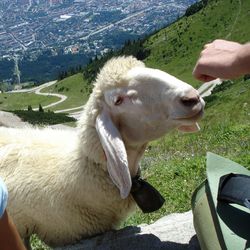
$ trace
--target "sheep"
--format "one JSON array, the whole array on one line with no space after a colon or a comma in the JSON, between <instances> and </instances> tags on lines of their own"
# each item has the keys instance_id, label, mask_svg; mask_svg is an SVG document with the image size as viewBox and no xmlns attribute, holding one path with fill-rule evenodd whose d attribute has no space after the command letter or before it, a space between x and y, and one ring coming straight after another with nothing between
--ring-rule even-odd
<instances>
[{"instance_id":1,"label":"sheep","mask_svg":"<svg viewBox=\"0 0 250 250\"><path fill-rule=\"evenodd\" d=\"M60 246L73 243L81 239L115 229L135 210L136 204L130 193L131 187L131 180L139 171L139 162L149 142L158 138L176 128L182 131L191 132L199 130L197 122L202 116L204 108L204 102L195 89L188 84L162 71L146 67L143 62L139 61L131 56L113 58L107 62L97 76L92 92L80 118L76 131L53 130L49 128L0 128L0 175L4 180L8 188L9 196L8 210L16 225L21 237L26 238L35 233L46 243L51 246Z\"/></svg>"}]
</instances>

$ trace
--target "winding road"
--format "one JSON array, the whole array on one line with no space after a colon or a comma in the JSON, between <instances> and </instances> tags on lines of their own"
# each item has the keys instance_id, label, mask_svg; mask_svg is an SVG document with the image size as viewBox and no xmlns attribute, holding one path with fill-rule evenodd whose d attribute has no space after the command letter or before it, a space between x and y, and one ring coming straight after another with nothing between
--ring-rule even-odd
<instances>
[{"instance_id":1,"label":"winding road","mask_svg":"<svg viewBox=\"0 0 250 250\"><path fill-rule=\"evenodd\" d=\"M43 106L44 109L49 108L57 105L65 101L68 97L64 95L61 94L51 93L40 92L44 89L57 83L57 81L52 81L45 83L36 87L28 89L14 90L8 93L34 93L38 95L47 96L54 96L59 98L61 100L52 103L46 106ZM79 119L81 113L82 112L78 110L82 110L84 106L83 105L78 107L60 110L56 110L55 113L61 113L65 112L69 113L69 116L76 118L74 119ZM37 108L36 109L32 109L36 111L39 109ZM70 112L73 111L75 112Z\"/></svg>"},{"instance_id":2,"label":"winding road","mask_svg":"<svg viewBox=\"0 0 250 250\"><path fill-rule=\"evenodd\" d=\"M41 90L56 83L56 81L53 81L52 84L45 86L45 87L43 86L37 89L36 89L34 93L38 95L47 96L54 96L60 98L60 100L56 102L55 102L43 107L43 108L47 108L55 106L63 102L67 99L67 96L61 94L49 93L45 93L41 92Z\"/></svg>"}]
</instances>

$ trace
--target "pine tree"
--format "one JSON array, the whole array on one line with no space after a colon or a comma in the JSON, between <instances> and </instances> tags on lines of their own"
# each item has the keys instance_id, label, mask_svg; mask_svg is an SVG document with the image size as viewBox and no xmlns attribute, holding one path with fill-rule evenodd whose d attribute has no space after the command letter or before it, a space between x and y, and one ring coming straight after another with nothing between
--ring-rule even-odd
<instances>
[{"instance_id":1,"label":"pine tree","mask_svg":"<svg viewBox=\"0 0 250 250\"><path fill-rule=\"evenodd\" d=\"M30 105L28 105L28 111L33 111L32 106Z\"/></svg>"},{"instance_id":2,"label":"pine tree","mask_svg":"<svg viewBox=\"0 0 250 250\"><path fill-rule=\"evenodd\" d=\"M39 112L44 112L44 109L43 109L41 104L39 104Z\"/></svg>"}]
</instances>

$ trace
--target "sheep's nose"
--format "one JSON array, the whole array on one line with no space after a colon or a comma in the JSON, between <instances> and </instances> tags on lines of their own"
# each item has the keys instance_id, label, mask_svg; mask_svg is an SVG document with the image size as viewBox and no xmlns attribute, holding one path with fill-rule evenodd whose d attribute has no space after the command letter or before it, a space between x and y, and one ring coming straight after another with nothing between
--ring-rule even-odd
<instances>
[{"instance_id":1,"label":"sheep's nose","mask_svg":"<svg viewBox=\"0 0 250 250\"><path fill-rule=\"evenodd\" d=\"M196 90L190 90L190 91L185 94L185 95L180 98L181 103L185 106L190 107L194 106L200 102L200 97Z\"/></svg>"}]
</instances>

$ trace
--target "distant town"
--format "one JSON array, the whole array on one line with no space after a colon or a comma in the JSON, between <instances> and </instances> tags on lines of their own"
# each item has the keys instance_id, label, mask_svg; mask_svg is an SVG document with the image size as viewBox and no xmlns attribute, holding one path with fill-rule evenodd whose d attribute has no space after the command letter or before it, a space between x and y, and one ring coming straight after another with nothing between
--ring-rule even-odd
<instances>
[{"instance_id":1,"label":"distant town","mask_svg":"<svg viewBox=\"0 0 250 250\"><path fill-rule=\"evenodd\" d=\"M0 56L5 57L16 55L21 55L27 51L35 55L42 49L51 49L55 53L78 53L81 51L99 53L111 48L115 48L117 45L104 40L108 36L115 36L120 33L125 33L140 37L164 26L180 15L186 10L187 6L195 2L195 0L139 0L135 1L131 0L111 0L107 1L103 0L44 0L2 0L0 6Z\"/></svg>"},{"instance_id":2,"label":"distant town","mask_svg":"<svg viewBox=\"0 0 250 250\"><path fill-rule=\"evenodd\" d=\"M0 5L0 60L7 59L17 63L25 57L34 62L41 55L45 53L54 56L72 54L83 54L90 57L97 55L101 55L111 50L121 47L125 41L140 38L157 30L172 22L184 13L188 6L198 0L139 0L135 1L131 0L27 0L1 0Z\"/></svg>"}]
</instances>

